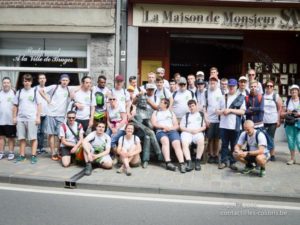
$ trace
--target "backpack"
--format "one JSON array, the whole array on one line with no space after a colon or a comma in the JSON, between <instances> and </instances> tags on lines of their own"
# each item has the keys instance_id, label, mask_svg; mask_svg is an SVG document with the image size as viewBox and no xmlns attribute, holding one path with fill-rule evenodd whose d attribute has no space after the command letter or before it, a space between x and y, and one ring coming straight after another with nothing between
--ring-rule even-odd
<instances>
[{"instance_id":1,"label":"backpack","mask_svg":"<svg viewBox=\"0 0 300 225\"><path fill-rule=\"evenodd\" d=\"M103 107L105 103L105 95L101 92L96 92L95 95L96 102L96 106L99 108L103 108Z\"/></svg>"},{"instance_id":2,"label":"backpack","mask_svg":"<svg viewBox=\"0 0 300 225\"><path fill-rule=\"evenodd\" d=\"M201 111L199 111L200 116L202 117L201 126L202 128L203 124L204 118L204 113ZM187 112L186 115L186 121L185 126L187 129L188 119L188 118L190 114L190 112Z\"/></svg>"},{"instance_id":3,"label":"backpack","mask_svg":"<svg viewBox=\"0 0 300 225\"><path fill-rule=\"evenodd\" d=\"M19 106L20 100L21 92L23 88L19 90L17 100L18 101L17 106ZM34 95L33 102L36 102L36 98L37 88L36 86L34 89Z\"/></svg>"},{"instance_id":4,"label":"backpack","mask_svg":"<svg viewBox=\"0 0 300 225\"><path fill-rule=\"evenodd\" d=\"M267 142L267 148L269 152L271 150L274 149L274 141L273 139L265 130L261 129L257 129L256 131L255 138L257 145L258 143L258 136L261 132L265 135ZM247 141L248 137L247 133L246 135L245 133L245 142L247 142L247 151L249 151L249 146Z\"/></svg>"}]
</instances>

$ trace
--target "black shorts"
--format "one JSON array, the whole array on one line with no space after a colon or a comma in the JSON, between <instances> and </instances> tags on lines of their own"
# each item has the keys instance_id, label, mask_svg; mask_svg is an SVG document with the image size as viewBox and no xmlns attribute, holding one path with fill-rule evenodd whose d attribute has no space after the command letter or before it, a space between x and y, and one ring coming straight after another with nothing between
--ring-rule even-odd
<instances>
[{"instance_id":1,"label":"black shorts","mask_svg":"<svg viewBox=\"0 0 300 225\"><path fill-rule=\"evenodd\" d=\"M252 156L248 155L244 158L246 160L248 164L256 163L256 156Z\"/></svg>"},{"instance_id":2,"label":"black shorts","mask_svg":"<svg viewBox=\"0 0 300 225\"><path fill-rule=\"evenodd\" d=\"M210 125L208 129L207 130L207 138L210 139L218 139L220 138L220 134L219 123L210 123Z\"/></svg>"},{"instance_id":3,"label":"black shorts","mask_svg":"<svg viewBox=\"0 0 300 225\"><path fill-rule=\"evenodd\" d=\"M71 155L70 150L71 152L72 147L60 147L60 153L62 157L65 156L70 156Z\"/></svg>"},{"instance_id":4,"label":"black shorts","mask_svg":"<svg viewBox=\"0 0 300 225\"><path fill-rule=\"evenodd\" d=\"M4 136L8 138L15 138L16 136L16 126L14 125L0 125L0 136Z\"/></svg>"}]
</instances>

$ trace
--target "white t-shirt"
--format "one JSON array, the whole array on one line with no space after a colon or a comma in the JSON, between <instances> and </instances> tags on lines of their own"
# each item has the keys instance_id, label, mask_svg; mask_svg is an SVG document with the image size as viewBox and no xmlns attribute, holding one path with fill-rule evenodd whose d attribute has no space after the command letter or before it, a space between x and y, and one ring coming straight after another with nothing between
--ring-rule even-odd
<instances>
[{"instance_id":1,"label":"white t-shirt","mask_svg":"<svg viewBox=\"0 0 300 225\"><path fill-rule=\"evenodd\" d=\"M220 89L218 88L213 91L212 92L209 88L207 95L208 96L207 101L207 109L208 119L210 123L218 123L219 121L219 117L216 112L216 109L219 109L220 103L223 97Z\"/></svg>"},{"instance_id":2,"label":"white t-shirt","mask_svg":"<svg viewBox=\"0 0 300 225\"><path fill-rule=\"evenodd\" d=\"M121 122L122 119L121 114L122 113L126 113L126 111L121 107L119 106L115 108L109 107L107 111L109 120L110 120L110 122L115 124ZM120 128L120 130L124 130L125 126L124 124L124 126Z\"/></svg>"},{"instance_id":3,"label":"white t-shirt","mask_svg":"<svg viewBox=\"0 0 300 225\"><path fill-rule=\"evenodd\" d=\"M138 136L134 135L129 139L126 138L126 135L125 135L121 137L120 137L118 142L118 146L122 146L122 149L124 149L128 152L132 147L134 145L140 143L140 140Z\"/></svg>"},{"instance_id":4,"label":"white t-shirt","mask_svg":"<svg viewBox=\"0 0 300 225\"><path fill-rule=\"evenodd\" d=\"M184 90L183 92L179 90L180 91L177 91L174 98L174 102L172 108L173 106L173 110L177 118L181 119L189 110L187 103L189 100L194 99L191 91L189 90ZM174 97L174 94L173 95Z\"/></svg>"},{"instance_id":5,"label":"white t-shirt","mask_svg":"<svg viewBox=\"0 0 300 225\"><path fill-rule=\"evenodd\" d=\"M296 112L300 112L300 104L299 100L295 101L293 101L292 97L289 101L287 108L287 110L291 111L296 110L298 111Z\"/></svg>"},{"instance_id":6,"label":"white t-shirt","mask_svg":"<svg viewBox=\"0 0 300 225\"><path fill-rule=\"evenodd\" d=\"M169 90L170 88L169 81L165 79L164 78L164 82L163 87Z\"/></svg>"},{"instance_id":7,"label":"white t-shirt","mask_svg":"<svg viewBox=\"0 0 300 225\"><path fill-rule=\"evenodd\" d=\"M249 145L249 151L253 151L258 150L258 146L265 146L264 153L268 153L270 151L267 148L267 140L264 134L261 131L258 135L258 144L256 141L256 134L257 130L255 130L252 136L250 136L245 133L247 132L242 132L238 140L237 144L242 145L243 145L247 142L245 140L247 139L248 147ZM247 138L245 136L247 135Z\"/></svg>"},{"instance_id":8,"label":"white t-shirt","mask_svg":"<svg viewBox=\"0 0 300 225\"><path fill-rule=\"evenodd\" d=\"M202 127L204 123L204 119L198 111L194 113L189 113L187 124L186 126L186 114L183 116L180 122L180 127L185 127L194 129ZM203 123L202 121L203 119ZM201 125L202 123L202 126Z\"/></svg>"},{"instance_id":9,"label":"white t-shirt","mask_svg":"<svg viewBox=\"0 0 300 225\"><path fill-rule=\"evenodd\" d=\"M161 111L162 110L158 111L154 111L153 113L157 114L156 115L157 124L163 126L172 127L173 125L173 113L169 110Z\"/></svg>"},{"instance_id":10,"label":"white t-shirt","mask_svg":"<svg viewBox=\"0 0 300 225\"><path fill-rule=\"evenodd\" d=\"M31 88L27 90L24 87L17 92L15 96L14 103L16 105L18 105L18 111L17 120L20 121L35 121L36 119L37 110L38 106L40 103L40 96L35 89L36 88Z\"/></svg>"},{"instance_id":11,"label":"white t-shirt","mask_svg":"<svg viewBox=\"0 0 300 225\"><path fill-rule=\"evenodd\" d=\"M0 92L0 125L13 125L12 110L14 105L13 103L15 96L15 95L14 91L10 89L8 92L4 92L2 89Z\"/></svg>"},{"instance_id":12,"label":"white t-shirt","mask_svg":"<svg viewBox=\"0 0 300 225\"><path fill-rule=\"evenodd\" d=\"M155 101L154 95L151 96L145 95L147 99L149 99L156 105L157 105ZM148 104L147 105L147 110L148 108L151 112L152 113L153 112L153 108Z\"/></svg>"},{"instance_id":13,"label":"white t-shirt","mask_svg":"<svg viewBox=\"0 0 300 225\"><path fill-rule=\"evenodd\" d=\"M71 143L76 144L78 141L71 131L70 130L67 124L63 123L62 125L61 123L59 138L65 137L66 141ZM75 121L73 125L69 125L73 132L79 137L79 135L84 133L83 128L81 124L77 125L79 124ZM60 147L64 147L66 146L61 143Z\"/></svg>"},{"instance_id":14,"label":"white t-shirt","mask_svg":"<svg viewBox=\"0 0 300 225\"><path fill-rule=\"evenodd\" d=\"M70 97L71 87L66 87L64 88L60 85L53 85L46 87L45 91L49 94L51 101L49 105L48 103L48 108L49 116L56 117L64 117L66 114L67 108L69 104L70 100ZM52 100L51 98L52 95Z\"/></svg>"},{"instance_id":15,"label":"white t-shirt","mask_svg":"<svg viewBox=\"0 0 300 225\"><path fill-rule=\"evenodd\" d=\"M105 97L104 102L104 104L102 108L97 107L97 103L96 101L96 106L95 111L98 112L102 112L106 111L107 107L108 99L109 93L110 95L110 91L107 87L103 88L99 88L98 86L94 86L93 89L93 96L94 94L94 97L97 92L101 92Z\"/></svg>"},{"instance_id":16,"label":"white t-shirt","mask_svg":"<svg viewBox=\"0 0 300 225\"><path fill-rule=\"evenodd\" d=\"M206 89L204 89L201 93L198 89L195 93L195 97L197 100L198 109L202 111L203 109L206 105L206 100L205 95Z\"/></svg>"},{"instance_id":17,"label":"white t-shirt","mask_svg":"<svg viewBox=\"0 0 300 225\"><path fill-rule=\"evenodd\" d=\"M41 88L39 85L33 88L37 88L37 93L40 97L41 103L41 114L39 115L44 116L48 115L48 104L46 100L42 97L41 96L39 91ZM47 96L47 93L46 94Z\"/></svg>"},{"instance_id":18,"label":"white t-shirt","mask_svg":"<svg viewBox=\"0 0 300 225\"><path fill-rule=\"evenodd\" d=\"M166 98L168 98L169 99L172 95L170 91L168 90L170 89L164 88L161 90L156 89L154 93L156 101L155 102L158 106L160 103L161 99Z\"/></svg>"},{"instance_id":19,"label":"white t-shirt","mask_svg":"<svg viewBox=\"0 0 300 225\"><path fill-rule=\"evenodd\" d=\"M220 128L234 130L236 129L236 119L237 115L232 113L231 113L227 115L221 115L220 120ZM220 109L224 109L226 108L228 109L232 103L239 95L235 94L233 95L227 94L227 105L226 107L225 100L225 95L223 95L223 97L220 103ZM240 109L246 110L245 99Z\"/></svg>"},{"instance_id":20,"label":"white t-shirt","mask_svg":"<svg viewBox=\"0 0 300 225\"><path fill-rule=\"evenodd\" d=\"M129 100L130 102L130 95L127 90L123 89L123 88L119 90L117 90L113 88L111 91L111 93L117 97L119 106L126 112L126 104Z\"/></svg>"},{"instance_id":21,"label":"white t-shirt","mask_svg":"<svg viewBox=\"0 0 300 225\"><path fill-rule=\"evenodd\" d=\"M87 120L90 118L91 114L91 107L96 105L95 95L91 92L93 91L84 91L80 89L80 90L75 93L74 97L74 101L83 105L85 107L82 109L77 109L76 115L76 119L83 120Z\"/></svg>"},{"instance_id":22,"label":"white t-shirt","mask_svg":"<svg viewBox=\"0 0 300 225\"><path fill-rule=\"evenodd\" d=\"M263 96L264 100L264 115L263 122L268 124L277 123L278 119L278 114L276 102L278 101L279 97L279 96L277 93L275 96L275 102L273 98L273 93L272 93L269 95L265 93Z\"/></svg>"},{"instance_id":23,"label":"white t-shirt","mask_svg":"<svg viewBox=\"0 0 300 225\"><path fill-rule=\"evenodd\" d=\"M91 151L93 154L96 150L97 155L98 154L102 152L111 147L111 138L105 133L104 133L101 135L97 135L95 130L92 132L84 139L91 143L92 148Z\"/></svg>"}]
</instances>

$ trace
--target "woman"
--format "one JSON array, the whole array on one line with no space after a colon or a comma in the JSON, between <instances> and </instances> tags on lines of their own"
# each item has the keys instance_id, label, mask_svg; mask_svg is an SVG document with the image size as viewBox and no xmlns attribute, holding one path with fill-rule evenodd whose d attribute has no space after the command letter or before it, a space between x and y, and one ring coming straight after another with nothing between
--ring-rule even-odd
<instances>
[{"instance_id":1,"label":"woman","mask_svg":"<svg viewBox=\"0 0 300 225\"><path fill-rule=\"evenodd\" d=\"M296 126L299 125L298 120L300 116L300 112L299 87L298 85L292 85L290 89L291 97L292 98L288 98L285 109L282 113L282 115L285 119L285 130L287 138L289 150L290 150L291 157L289 161L287 161L287 165L292 165L296 163L295 158L295 154L296 148L300 153L300 126Z\"/></svg>"},{"instance_id":2,"label":"woman","mask_svg":"<svg viewBox=\"0 0 300 225\"><path fill-rule=\"evenodd\" d=\"M263 117L264 126L268 134L274 139L276 128L280 127L281 123L281 118L280 118L282 107L282 100L279 95L274 92L274 81L270 80L265 83L264 105L264 119ZM275 161L275 152L273 148L272 150L270 150L271 157L270 158L271 161Z\"/></svg>"},{"instance_id":3,"label":"woman","mask_svg":"<svg viewBox=\"0 0 300 225\"><path fill-rule=\"evenodd\" d=\"M140 158L141 146L139 137L133 134L134 130L134 125L130 123L128 124L127 124L125 128L126 134L120 138L118 144L117 153L120 157L122 162L122 166L119 168L117 172L120 173L125 172L127 176L131 176L131 170L130 165L135 166L139 164L140 164L141 160Z\"/></svg>"}]
</instances>

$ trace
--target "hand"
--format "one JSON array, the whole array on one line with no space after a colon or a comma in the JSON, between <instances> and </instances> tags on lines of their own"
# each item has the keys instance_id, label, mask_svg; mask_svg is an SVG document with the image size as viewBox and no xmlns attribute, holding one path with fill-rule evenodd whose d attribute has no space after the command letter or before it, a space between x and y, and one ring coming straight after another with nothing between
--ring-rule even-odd
<instances>
[{"instance_id":1,"label":"hand","mask_svg":"<svg viewBox=\"0 0 300 225\"><path fill-rule=\"evenodd\" d=\"M276 126L278 129L281 125L281 121L279 121L281 120L277 121L277 124Z\"/></svg>"},{"instance_id":2,"label":"hand","mask_svg":"<svg viewBox=\"0 0 300 225\"><path fill-rule=\"evenodd\" d=\"M92 154L92 157L93 161L97 159L98 157L99 159L98 154Z\"/></svg>"},{"instance_id":3,"label":"hand","mask_svg":"<svg viewBox=\"0 0 300 225\"><path fill-rule=\"evenodd\" d=\"M83 110L84 109L84 105L79 103L75 103L75 105L79 110Z\"/></svg>"},{"instance_id":4,"label":"hand","mask_svg":"<svg viewBox=\"0 0 300 225\"><path fill-rule=\"evenodd\" d=\"M93 120L90 120L89 123L88 128L91 128L93 125Z\"/></svg>"},{"instance_id":5,"label":"hand","mask_svg":"<svg viewBox=\"0 0 300 225\"><path fill-rule=\"evenodd\" d=\"M127 151L122 150L120 153L120 156L125 158L129 156L128 155Z\"/></svg>"},{"instance_id":6,"label":"hand","mask_svg":"<svg viewBox=\"0 0 300 225\"><path fill-rule=\"evenodd\" d=\"M89 162L92 162L93 161L93 157L91 153L90 154L89 152L88 157Z\"/></svg>"},{"instance_id":7,"label":"hand","mask_svg":"<svg viewBox=\"0 0 300 225\"><path fill-rule=\"evenodd\" d=\"M70 153L74 154L77 150L79 148L75 146L71 149Z\"/></svg>"},{"instance_id":8,"label":"hand","mask_svg":"<svg viewBox=\"0 0 300 225\"><path fill-rule=\"evenodd\" d=\"M224 109L223 114L226 115L230 114L231 112L231 110L229 109Z\"/></svg>"}]
</instances>

